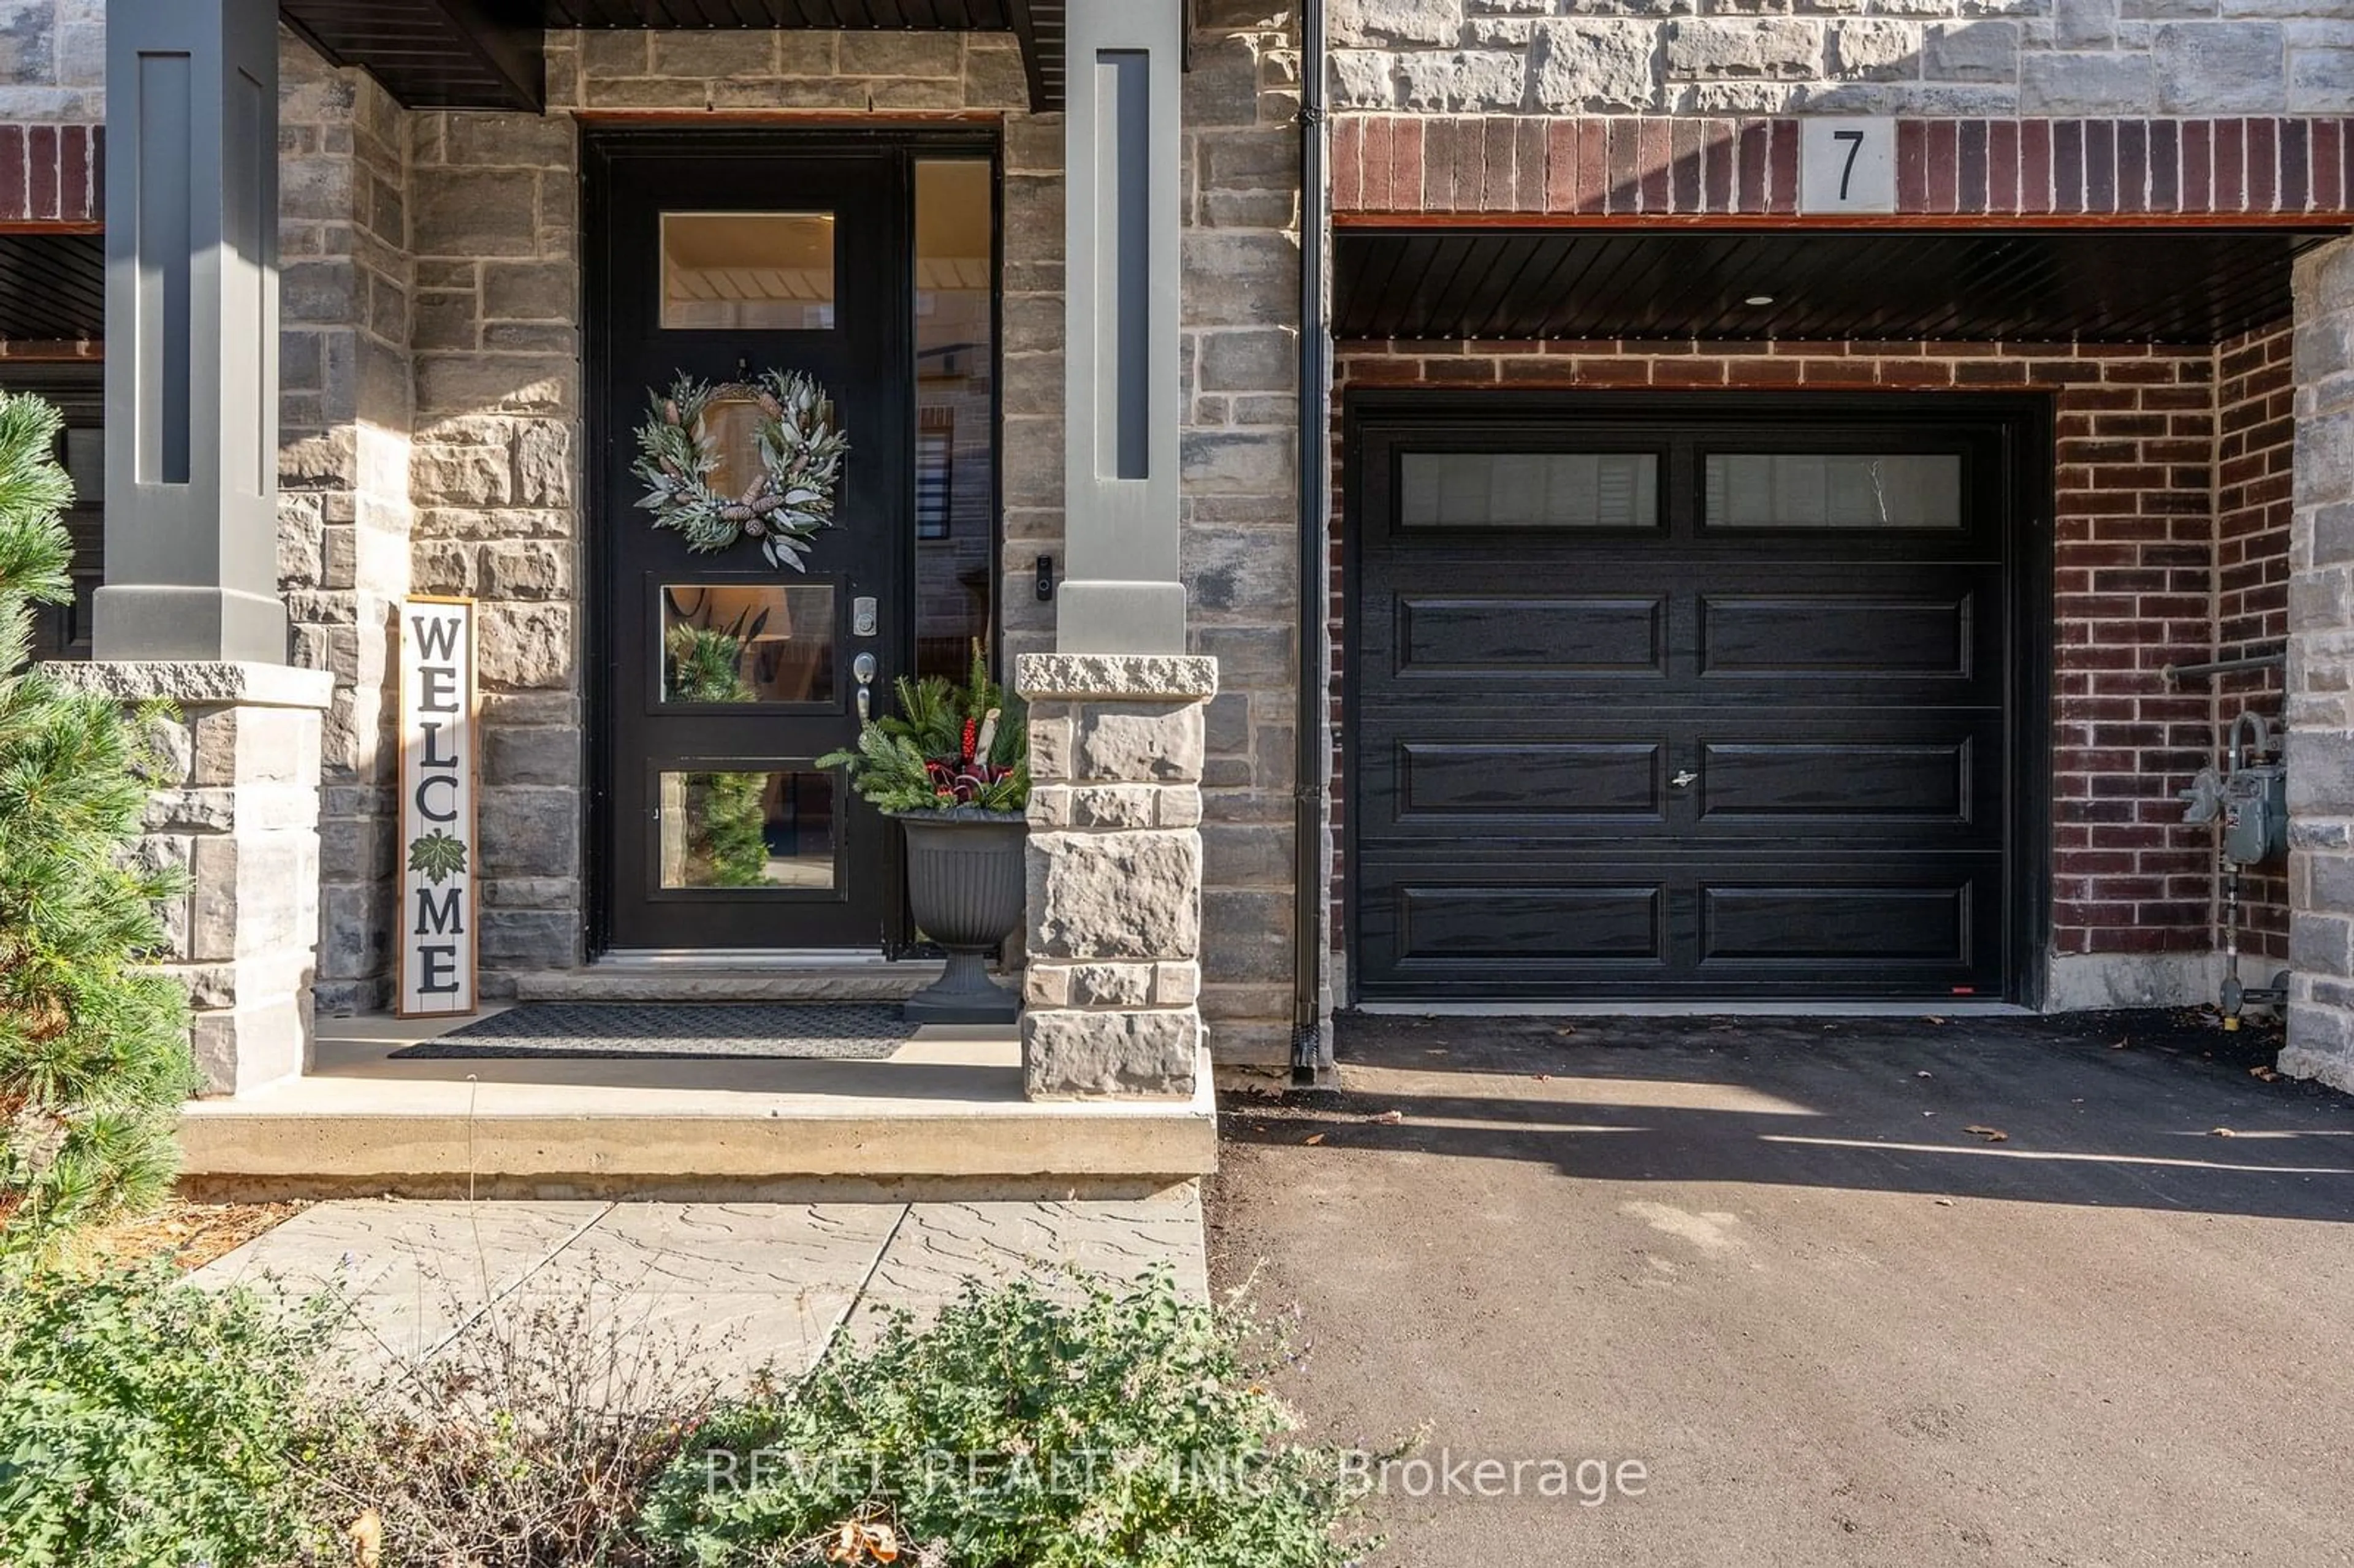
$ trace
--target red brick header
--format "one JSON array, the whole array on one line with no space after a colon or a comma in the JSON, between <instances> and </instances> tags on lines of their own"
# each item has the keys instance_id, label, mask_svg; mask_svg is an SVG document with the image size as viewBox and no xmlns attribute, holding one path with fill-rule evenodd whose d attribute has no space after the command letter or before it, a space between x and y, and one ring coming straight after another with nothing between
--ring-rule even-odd
<instances>
[{"instance_id":1,"label":"red brick header","mask_svg":"<svg viewBox=\"0 0 2354 1568\"><path fill-rule=\"evenodd\" d=\"M0 124L0 225L92 225L102 219L102 170L103 128L96 124Z\"/></svg>"},{"instance_id":2,"label":"red brick header","mask_svg":"<svg viewBox=\"0 0 2354 1568\"><path fill-rule=\"evenodd\" d=\"M1800 122L1795 118L1608 117L1342 115L1333 122L1333 206L1339 215L1480 213L1522 215L1712 217L1796 214ZM1898 204L1900 215L2308 215L2354 222L2354 119L2252 118L2209 120L1900 120L1897 124Z\"/></svg>"}]
</instances>

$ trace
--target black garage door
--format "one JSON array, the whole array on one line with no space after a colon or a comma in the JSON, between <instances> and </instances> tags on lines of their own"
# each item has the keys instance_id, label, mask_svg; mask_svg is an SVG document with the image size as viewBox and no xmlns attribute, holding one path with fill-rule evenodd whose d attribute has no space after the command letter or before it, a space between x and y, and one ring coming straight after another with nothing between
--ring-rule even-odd
<instances>
[{"instance_id":1,"label":"black garage door","mask_svg":"<svg viewBox=\"0 0 2354 1568\"><path fill-rule=\"evenodd\" d=\"M2017 402L1758 399L1732 395L1704 403L1469 395L1352 397L1349 414L1353 594L1349 715L1355 779L1350 851L1358 994L1364 1000L2005 996L2014 982L2025 811L2016 785L2023 697L2041 684L2014 587L2022 530L2011 525L2036 428Z\"/></svg>"}]
</instances>

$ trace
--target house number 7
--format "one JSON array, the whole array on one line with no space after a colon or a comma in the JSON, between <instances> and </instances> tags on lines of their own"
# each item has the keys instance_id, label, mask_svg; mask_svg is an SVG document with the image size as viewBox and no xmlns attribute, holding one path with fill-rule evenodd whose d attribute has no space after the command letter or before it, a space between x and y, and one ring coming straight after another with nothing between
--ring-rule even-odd
<instances>
[{"instance_id":1,"label":"house number 7","mask_svg":"<svg viewBox=\"0 0 2354 1568\"><path fill-rule=\"evenodd\" d=\"M1895 167L1895 123L1892 119L1824 118L1802 120L1797 210L1808 213L1894 212L1897 207Z\"/></svg>"},{"instance_id":2,"label":"house number 7","mask_svg":"<svg viewBox=\"0 0 2354 1568\"><path fill-rule=\"evenodd\" d=\"M1834 140L1850 143L1846 158L1841 170L1840 200L1843 203L1850 199L1850 189L1856 160L1864 144L1865 132L1861 130L1840 130L1833 132Z\"/></svg>"}]
</instances>

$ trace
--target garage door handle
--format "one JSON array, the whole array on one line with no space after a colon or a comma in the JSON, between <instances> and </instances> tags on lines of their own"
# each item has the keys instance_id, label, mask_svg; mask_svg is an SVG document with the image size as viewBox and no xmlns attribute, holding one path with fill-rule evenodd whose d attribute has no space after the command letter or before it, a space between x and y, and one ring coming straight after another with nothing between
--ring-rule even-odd
<instances>
[{"instance_id":1,"label":"garage door handle","mask_svg":"<svg viewBox=\"0 0 2354 1568\"><path fill-rule=\"evenodd\" d=\"M1686 769L1678 771L1670 780L1671 787L1681 789L1689 788L1691 784L1697 781L1700 776L1697 772Z\"/></svg>"}]
</instances>

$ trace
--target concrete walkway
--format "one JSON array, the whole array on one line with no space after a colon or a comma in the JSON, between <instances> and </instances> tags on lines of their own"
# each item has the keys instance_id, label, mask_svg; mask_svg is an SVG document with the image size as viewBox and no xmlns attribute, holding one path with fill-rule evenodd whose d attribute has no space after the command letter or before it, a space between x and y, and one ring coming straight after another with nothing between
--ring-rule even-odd
<instances>
[{"instance_id":1,"label":"concrete walkway","mask_svg":"<svg viewBox=\"0 0 2354 1568\"><path fill-rule=\"evenodd\" d=\"M274 1281L292 1294L334 1287L351 1294L350 1346L363 1361L381 1364L444 1355L465 1336L495 1333L539 1303L587 1303L596 1319L660 1342L665 1353L735 1384L764 1366L788 1377L808 1369L835 1336L894 1308L926 1315L959 1294L967 1279L1001 1281L1024 1272L1065 1290L1072 1269L1125 1281L1161 1263L1196 1296L1205 1291L1199 1188L1190 1183L1137 1201L800 1204L345 1200L318 1204L193 1275L204 1286Z\"/></svg>"},{"instance_id":2,"label":"concrete walkway","mask_svg":"<svg viewBox=\"0 0 2354 1568\"><path fill-rule=\"evenodd\" d=\"M1371 1019L1343 1031L1344 1093L1275 1106L1228 1100L1223 1167L1210 1187L1214 1279L1227 1284L1257 1270L1264 1302L1299 1305L1315 1353L1283 1386L1321 1436L1373 1444L1429 1425L1424 1457L1457 1461L1451 1494L1436 1476L1399 1473L1379 1509L1388 1568L1474 1560L1495 1568L1553 1568L1569 1562L1756 1568L2349 1563L2354 1541L2354 1098L2253 1074L2270 1055L2259 1041L2150 1016L2084 1020ZM1490 1472L1505 1495L1480 1495L1479 1459L1597 1461L1612 1478L1600 1497L1543 1492L1543 1470ZM1625 1463L1643 1466L1639 1494L1617 1488Z\"/></svg>"}]
</instances>

